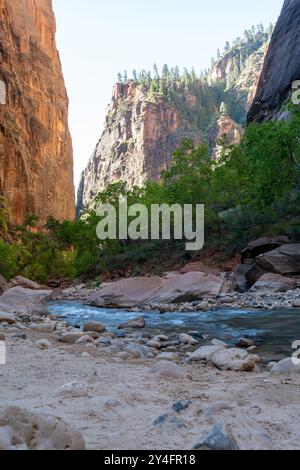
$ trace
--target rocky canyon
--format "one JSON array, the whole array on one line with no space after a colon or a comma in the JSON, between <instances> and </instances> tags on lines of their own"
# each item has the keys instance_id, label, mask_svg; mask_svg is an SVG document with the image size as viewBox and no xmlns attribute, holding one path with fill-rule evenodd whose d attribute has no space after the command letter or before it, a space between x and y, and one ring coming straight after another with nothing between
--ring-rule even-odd
<instances>
[{"instance_id":1,"label":"rocky canyon","mask_svg":"<svg viewBox=\"0 0 300 470\"><path fill-rule=\"evenodd\" d=\"M35 213L39 218L39 223L43 224L50 215L58 219L73 219L75 215L75 203L73 181L73 159L72 144L68 126L68 102L59 55L56 48L55 37L56 27L51 0L0 0L0 161L0 193L7 201L10 211L10 224L22 224L26 214Z\"/></svg>"},{"instance_id":2,"label":"rocky canyon","mask_svg":"<svg viewBox=\"0 0 300 470\"><path fill-rule=\"evenodd\" d=\"M249 37L237 40L213 61L211 69L200 77L186 71L180 75L177 69L168 70L166 66L160 77L157 73L153 78L143 70L141 76L128 80L121 80L115 85L111 102L108 106L104 129L93 153L82 176L78 192L78 214L82 208L90 205L97 194L102 191L111 183L124 180L129 187L140 186L147 180L159 180L162 171L169 168L174 150L179 147L184 138L191 138L195 144L208 144L213 157L217 152L217 142L225 135L230 143L239 143L243 131L242 127L255 92L271 33L259 28L249 32Z\"/></svg>"}]
</instances>

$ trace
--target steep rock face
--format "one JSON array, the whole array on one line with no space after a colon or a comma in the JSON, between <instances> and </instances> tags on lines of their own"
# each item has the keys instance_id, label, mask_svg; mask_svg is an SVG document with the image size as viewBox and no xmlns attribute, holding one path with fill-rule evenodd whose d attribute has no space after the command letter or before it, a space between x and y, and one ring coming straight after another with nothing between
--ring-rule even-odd
<instances>
[{"instance_id":1,"label":"steep rock face","mask_svg":"<svg viewBox=\"0 0 300 470\"><path fill-rule=\"evenodd\" d=\"M212 150L212 156L217 159L219 155L221 149L218 143L225 135L228 142L232 144L238 144L241 140L243 134L243 130L241 126L234 122L232 118L227 114L221 114L216 124L212 129L209 137L210 139L210 146Z\"/></svg>"},{"instance_id":2,"label":"steep rock face","mask_svg":"<svg viewBox=\"0 0 300 470\"><path fill-rule=\"evenodd\" d=\"M162 98L152 102L148 101L146 97L147 91L132 80L124 84L117 84L114 89L112 101L107 111L106 124L102 135L82 177L78 193L79 208L89 204L98 193L103 190L111 183L121 180L126 181L129 187L142 185L146 179L156 180L160 178L161 172L169 166L173 150L179 146L183 138L191 135L188 124L170 104ZM192 95L186 98L192 100Z\"/></svg>"},{"instance_id":3,"label":"steep rock face","mask_svg":"<svg viewBox=\"0 0 300 470\"><path fill-rule=\"evenodd\" d=\"M0 193L7 198L10 209L10 221L13 225L22 223L26 213L36 213L40 218L40 224L44 223L49 215L59 219L72 219L75 215L74 199L72 145L68 127L68 102L58 54L55 43L55 33L56 27L51 0L0 0L0 99Z\"/></svg>"},{"instance_id":4,"label":"steep rock face","mask_svg":"<svg viewBox=\"0 0 300 470\"><path fill-rule=\"evenodd\" d=\"M237 101L248 111L252 103L256 90L257 85L262 69L269 43L269 34L265 32L257 32L252 41L248 43L237 43L215 63L209 72L208 80L211 85L219 82L224 83L227 91L233 91Z\"/></svg>"},{"instance_id":5,"label":"steep rock face","mask_svg":"<svg viewBox=\"0 0 300 470\"><path fill-rule=\"evenodd\" d=\"M254 88L257 82L269 38L268 32L255 32L249 40L240 40L215 63L207 76L199 78L187 73L182 76L170 71L157 78L145 76L140 80L129 80L124 83L119 83L115 86L111 103L108 108L104 130L83 174L78 191L78 214L83 207L90 206L95 196L113 182L125 181L129 188L142 185L147 179L158 180L161 175L161 171L169 167L173 152L180 144L184 138L191 138L195 144L203 143L208 144L212 155L217 157L218 151L217 141L225 135L230 143L238 143L242 135L242 124L245 120Z\"/></svg>"},{"instance_id":6,"label":"steep rock face","mask_svg":"<svg viewBox=\"0 0 300 470\"><path fill-rule=\"evenodd\" d=\"M300 55L300 37L299 33L300 15L300 0L285 0L279 19L275 28L258 85L256 95L248 115L248 122L255 121L259 122L271 119L279 112L284 102L288 99L291 94L293 81L300 79L300 62L298 58Z\"/></svg>"}]
</instances>

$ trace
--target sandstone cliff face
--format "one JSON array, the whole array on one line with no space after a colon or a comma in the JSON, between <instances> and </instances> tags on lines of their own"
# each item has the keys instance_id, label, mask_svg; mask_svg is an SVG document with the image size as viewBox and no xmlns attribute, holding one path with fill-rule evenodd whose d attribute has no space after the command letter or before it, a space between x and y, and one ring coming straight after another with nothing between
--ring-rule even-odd
<instances>
[{"instance_id":1,"label":"sandstone cliff face","mask_svg":"<svg viewBox=\"0 0 300 470\"><path fill-rule=\"evenodd\" d=\"M213 158L216 159L220 156L221 146L217 143L225 137L230 144L236 144L240 143L243 133L243 128L235 122L231 118L228 114L221 114L215 126L213 127L209 136L209 140Z\"/></svg>"},{"instance_id":2,"label":"sandstone cliff face","mask_svg":"<svg viewBox=\"0 0 300 470\"><path fill-rule=\"evenodd\" d=\"M218 83L224 83L225 87L228 92L233 91L236 100L244 108L248 111L252 103L256 90L257 85L263 66L269 43L269 34L265 32L255 34L254 40L249 43L244 43L235 45L216 62L209 72L208 80L211 85Z\"/></svg>"},{"instance_id":3,"label":"sandstone cliff face","mask_svg":"<svg viewBox=\"0 0 300 470\"><path fill-rule=\"evenodd\" d=\"M255 121L259 122L271 119L279 112L283 104L291 95L293 81L300 79L300 42L299 30L300 18L300 0L285 0L283 8L273 34L257 89L257 92L248 115L248 121Z\"/></svg>"},{"instance_id":4,"label":"sandstone cliff face","mask_svg":"<svg viewBox=\"0 0 300 470\"><path fill-rule=\"evenodd\" d=\"M111 183L122 180L127 182L129 187L140 186L148 179L155 180L159 179L162 171L169 166L172 153L180 144L183 138L190 135L188 125L175 109L165 99L160 99L155 102L147 101L145 89L132 80L124 84L117 84L114 89L112 101L108 108L105 128L101 137L82 177L78 193L78 204L80 209L84 206L89 205L95 196L102 191Z\"/></svg>"},{"instance_id":5,"label":"sandstone cliff face","mask_svg":"<svg viewBox=\"0 0 300 470\"><path fill-rule=\"evenodd\" d=\"M68 101L64 84L59 56L55 44L55 21L50 0L0 0L0 81L2 88L0 104L0 193L6 197L11 211L11 224L21 224L26 213L36 213L40 218L40 224L44 223L49 215L59 219L71 219L75 216L73 178L73 166L72 145L68 125Z\"/></svg>"},{"instance_id":6,"label":"sandstone cliff face","mask_svg":"<svg viewBox=\"0 0 300 470\"><path fill-rule=\"evenodd\" d=\"M159 180L162 170L169 168L174 150L178 148L184 138L191 138L195 144L203 143L208 144L212 155L216 157L218 153L217 142L225 135L230 143L238 143L242 135L242 124L245 120L246 115L261 68L269 37L267 33L256 33L249 43L241 40L239 44L221 57L210 71L207 77L200 79L189 77L174 78L172 75L165 79L151 79L147 84L147 78L141 83L132 79L124 83L119 83L115 86L111 103L108 108L104 130L83 174L78 191L78 214L83 207L90 206L95 196L110 184L119 181L125 181L129 188L142 185L147 179ZM220 112L223 102L227 112ZM170 88L170 80L174 87Z\"/></svg>"}]
</instances>

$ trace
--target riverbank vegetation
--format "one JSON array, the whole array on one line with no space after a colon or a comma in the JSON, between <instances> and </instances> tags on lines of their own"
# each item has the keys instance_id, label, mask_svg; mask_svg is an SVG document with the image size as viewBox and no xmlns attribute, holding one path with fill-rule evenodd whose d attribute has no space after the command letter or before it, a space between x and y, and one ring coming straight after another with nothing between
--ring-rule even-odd
<instances>
[{"instance_id":1,"label":"riverbank vegetation","mask_svg":"<svg viewBox=\"0 0 300 470\"><path fill-rule=\"evenodd\" d=\"M186 252L184 242L175 240L165 241L99 241L95 230L99 220L95 210L98 203L112 203L118 210L119 196L127 196L129 205L139 203L148 207L152 204L205 204L205 249L213 248L228 257L237 252L251 239L264 235L286 234L296 241L300 239L300 112L298 108L291 108L284 113L285 118L279 121L248 125L240 145L229 145L224 138L220 143L222 150L217 160L212 159L206 146L195 147L189 139L184 140L180 148L174 152L172 164L169 170L164 172L160 182L148 182L141 188L126 189L126 184L121 182L110 185L107 190L96 197L94 206L84 211L78 220L60 222L50 217L43 231L37 231L38 218L33 214L28 215L22 226L11 228L8 223L10 211L3 198L0 205L0 272L7 280L18 273L43 283L54 278L75 278L79 276L94 276L111 271L133 275L144 272L145 268L158 273L165 268L182 264L201 253Z\"/></svg>"}]
</instances>

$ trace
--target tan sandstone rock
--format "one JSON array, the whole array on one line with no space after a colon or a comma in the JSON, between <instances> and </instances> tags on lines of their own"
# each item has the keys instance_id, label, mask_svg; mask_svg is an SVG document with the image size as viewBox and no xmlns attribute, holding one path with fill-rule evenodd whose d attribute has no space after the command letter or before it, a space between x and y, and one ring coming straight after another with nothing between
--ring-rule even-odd
<instances>
[{"instance_id":1,"label":"tan sandstone rock","mask_svg":"<svg viewBox=\"0 0 300 470\"><path fill-rule=\"evenodd\" d=\"M43 226L49 215L59 219L73 219L75 215L75 202L73 180L73 168L72 145L68 125L68 100L63 79L61 65L55 42L56 25L51 0L0 0L1 67L0 72L0 83L4 83L6 99L0 106L0 178L1 194L7 198L10 209L10 223L15 224L22 224L27 213L35 213L40 217L39 224Z\"/></svg>"},{"instance_id":2,"label":"tan sandstone rock","mask_svg":"<svg viewBox=\"0 0 300 470\"><path fill-rule=\"evenodd\" d=\"M59 418L43 414L35 413L16 407L0 407L0 450L85 450L85 445L84 440L81 434Z\"/></svg>"}]
</instances>

